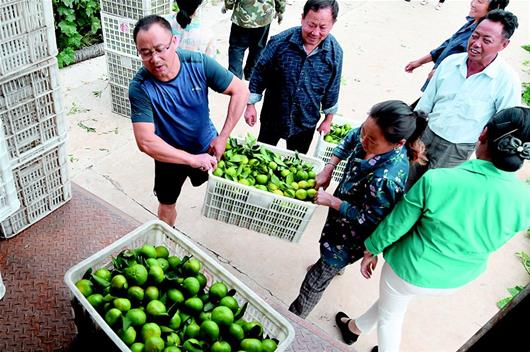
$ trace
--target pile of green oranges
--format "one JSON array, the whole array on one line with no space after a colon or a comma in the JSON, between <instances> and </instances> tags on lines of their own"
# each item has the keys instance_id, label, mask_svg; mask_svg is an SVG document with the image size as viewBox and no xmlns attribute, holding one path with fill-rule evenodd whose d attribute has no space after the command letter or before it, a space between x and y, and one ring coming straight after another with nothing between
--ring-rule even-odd
<instances>
[{"instance_id":1,"label":"pile of green oranges","mask_svg":"<svg viewBox=\"0 0 530 352\"><path fill-rule=\"evenodd\" d=\"M297 154L292 158L285 157L257 144L255 139L250 134L242 145L236 139L230 138L226 146L226 150L213 173L213 175L231 180L247 186L251 186L261 190L271 192L278 195L308 201L312 201L317 192L315 188L316 173L312 164L301 160Z\"/></svg>"},{"instance_id":2,"label":"pile of green oranges","mask_svg":"<svg viewBox=\"0 0 530 352\"><path fill-rule=\"evenodd\" d=\"M324 141L334 144L340 144L341 142L346 136L353 128L350 124L346 124L342 125L334 124L332 123L330 132L324 137Z\"/></svg>"},{"instance_id":3,"label":"pile of green oranges","mask_svg":"<svg viewBox=\"0 0 530 352\"><path fill-rule=\"evenodd\" d=\"M241 306L234 296L237 291L228 288L224 282L218 281L207 287L207 277L201 272L202 263L195 258L187 256L182 258L170 255L166 246L144 245L133 250L125 250L112 260L113 269L101 268L94 271L90 269L75 285L121 339L134 352L230 352L234 351L257 352L271 352L277 349L278 340L264 335L263 325L257 321L247 321L243 318L248 302Z\"/></svg>"}]
</instances>

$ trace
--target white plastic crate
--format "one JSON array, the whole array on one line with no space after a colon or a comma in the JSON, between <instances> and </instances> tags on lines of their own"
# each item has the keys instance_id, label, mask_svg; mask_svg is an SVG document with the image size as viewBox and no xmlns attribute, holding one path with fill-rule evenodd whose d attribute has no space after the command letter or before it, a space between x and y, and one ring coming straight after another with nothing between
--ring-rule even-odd
<instances>
[{"instance_id":1,"label":"white plastic crate","mask_svg":"<svg viewBox=\"0 0 530 352\"><path fill-rule=\"evenodd\" d=\"M133 56L137 56L137 51L133 37L133 31L137 20L129 18L114 16L101 12L101 21L105 50L111 50L118 53L125 54Z\"/></svg>"},{"instance_id":2,"label":"white plastic crate","mask_svg":"<svg viewBox=\"0 0 530 352\"><path fill-rule=\"evenodd\" d=\"M111 111L113 112L129 118L131 113L130 104L128 96L128 87L124 87L116 84L113 84L111 80L109 84L110 85L111 95Z\"/></svg>"},{"instance_id":3,"label":"white plastic crate","mask_svg":"<svg viewBox=\"0 0 530 352\"><path fill-rule=\"evenodd\" d=\"M17 166L13 169L13 175L20 205L20 209L0 223L0 237L7 238L12 237L66 203L71 197L71 185L69 180L65 144L64 140Z\"/></svg>"},{"instance_id":4,"label":"white plastic crate","mask_svg":"<svg viewBox=\"0 0 530 352\"><path fill-rule=\"evenodd\" d=\"M0 3L0 51L2 54L0 57L0 80L27 68L33 64L57 56L57 51L52 4L52 0L29 0L21 1L14 0Z\"/></svg>"},{"instance_id":5,"label":"white plastic crate","mask_svg":"<svg viewBox=\"0 0 530 352\"><path fill-rule=\"evenodd\" d=\"M34 149L42 148L58 142L66 133L66 125L62 111L60 90L58 83L58 72L56 59L53 58L22 71L6 80L0 81L0 119L2 123L10 157L15 164L33 152Z\"/></svg>"},{"instance_id":6,"label":"white plastic crate","mask_svg":"<svg viewBox=\"0 0 530 352\"><path fill-rule=\"evenodd\" d=\"M132 0L127 1L117 0L100 0L101 6L101 11L116 16L120 16L137 20L147 15L154 14L163 14L171 12L171 0Z\"/></svg>"},{"instance_id":7,"label":"white plastic crate","mask_svg":"<svg viewBox=\"0 0 530 352\"><path fill-rule=\"evenodd\" d=\"M103 267L111 268L111 260L123 250L136 248L145 244L158 245L165 245L169 250L171 255L176 255L180 257L191 255L203 263L203 271L208 280L208 287L215 281L224 281L228 287L233 288L237 291L235 297L240 304L249 303L243 318L250 321L257 320L263 324L265 334L277 338L279 342L277 352L285 351L294 339L294 330L291 324L264 301L255 293L227 270L217 261L205 253L183 234L157 219L145 224L93 255L69 269L65 275L65 282L70 290L74 306L81 304L80 309L74 309L77 323L102 336L106 334L121 351L129 351L129 349L90 304L74 285L81 278L90 267L94 270Z\"/></svg>"},{"instance_id":8,"label":"white plastic crate","mask_svg":"<svg viewBox=\"0 0 530 352\"><path fill-rule=\"evenodd\" d=\"M293 242L299 241L317 206L313 203L287 197L264 191L216 176L210 173L202 211L203 216L272 236L278 237ZM295 157L295 152L265 144L258 143L268 149L290 159ZM300 159L314 165L314 170L318 173L323 167L323 162L318 159L299 154Z\"/></svg>"},{"instance_id":9,"label":"white plastic crate","mask_svg":"<svg viewBox=\"0 0 530 352\"><path fill-rule=\"evenodd\" d=\"M124 87L128 87L130 82L142 66L142 62L140 58L136 56L126 55L111 51L112 50L106 50L106 58L109 81Z\"/></svg>"},{"instance_id":10,"label":"white plastic crate","mask_svg":"<svg viewBox=\"0 0 530 352\"><path fill-rule=\"evenodd\" d=\"M11 168L11 163L1 126L0 129L0 221L5 219L16 211L20 206Z\"/></svg>"},{"instance_id":11,"label":"white plastic crate","mask_svg":"<svg viewBox=\"0 0 530 352\"><path fill-rule=\"evenodd\" d=\"M324 139L324 135L320 135L318 139L317 145L314 152L315 157L322 160L325 164L331 159L333 150L337 145L332 143L326 142ZM347 163L347 160L342 160L335 168L332 175L332 180L339 182L342 178L343 173ZM355 128L361 125L357 122L335 116L333 119L333 123L341 126L347 123Z\"/></svg>"}]
</instances>

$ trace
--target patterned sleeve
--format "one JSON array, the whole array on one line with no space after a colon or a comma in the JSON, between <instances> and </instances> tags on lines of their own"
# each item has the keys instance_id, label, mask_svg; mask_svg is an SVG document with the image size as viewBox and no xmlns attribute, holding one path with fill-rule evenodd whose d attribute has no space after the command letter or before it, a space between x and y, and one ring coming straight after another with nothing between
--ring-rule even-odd
<instances>
[{"instance_id":1,"label":"patterned sleeve","mask_svg":"<svg viewBox=\"0 0 530 352\"><path fill-rule=\"evenodd\" d=\"M249 91L252 93L262 94L265 89L267 88L268 84L267 78L273 78L271 72L273 70L272 63L274 59L276 51L278 47L278 40L275 40L275 37L272 37L266 45L266 46L262 52L259 59L254 68L249 84Z\"/></svg>"},{"instance_id":2,"label":"patterned sleeve","mask_svg":"<svg viewBox=\"0 0 530 352\"><path fill-rule=\"evenodd\" d=\"M333 149L332 154L342 160L346 160L353 152L353 151L360 141L360 126L359 128L355 128L350 131L342 141L342 142Z\"/></svg>"},{"instance_id":3,"label":"patterned sleeve","mask_svg":"<svg viewBox=\"0 0 530 352\"><path fill-rule=\"evenodd\" d=\"M349 219L354 221L356 226L363 230L362 232L366 234L371 234L377 226L392 210L395 205L403 196L403 190L395 182L385 175L384 177L375 179L367 185L368 189L366 190L364 199L359 206L343 201L339 209L341 215Z\"/></svg>"},{"instance_id":4,"label":"patterned sleeve","mask_svg":"<svg viewBox=\"0 0 530 352\"><path fill-rule=\"evenodd\" d=\"M336 54L334 60L333 71L334 69L333 75L327 87L326 88L326 92L322 100L322 109L325 110L329 109L332 107L336 106L338 101L340 88L340 84L342 72L343 53L342 49L337 42L335 46Z\"/></svg>"}]
</instances>

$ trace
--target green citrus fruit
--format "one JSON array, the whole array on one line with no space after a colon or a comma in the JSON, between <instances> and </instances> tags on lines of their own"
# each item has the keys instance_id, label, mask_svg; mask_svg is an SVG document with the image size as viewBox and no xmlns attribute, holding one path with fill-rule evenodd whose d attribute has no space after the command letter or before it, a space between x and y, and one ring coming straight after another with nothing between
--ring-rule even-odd
<instances>
[{"instance_id":1,"label":"green citrus fruit","mask_svg":"<svg viewBox=\"0 0 530 352\"><path fill-rule=\"evenodd\" d=\"M268 165L269 169L272 169L273 171L277 169L277 165L274 161L270 161Z\"/></svg>"},{"instance_id":2,"label":"green citrus fruit","mask_svg":"<svg viewBox=\"0 0 530 352\"><path fill-rule=\"evenodd\" d=\"M133 286L129 288L127 292L127 297L132 301L137 303L142 301L144 298L145 293L143 288L139 286Z\"/></svg>"},{"instance_id":3,"label":"green citrus fruit","mask_svg":"<svg viewBox=\"0 0 530 352\"><path fill-rule=\"evenodd\" d=\"M170 346L164 347L166 348L162 351L164 352L181 352L181 349L174 345L175 346Z\"/></svg>"},{"instance_id":4,"label":"green citrus fruit","mask_svg":"<svg viewBox=\"0 0 530 352\"><path fill-rule=\"evenodd\" d=\"M305 200L307 197L307 191L304 189L298 189L295 194L296 198L298 198L300 200Z\"/></svg>"},{"instance_id":5,"label":"green citrus fruit","mask_svg":"<svg viewBox=\"0 0 530 352\"><path fill-rule=\"evenodd\" d=\"M126 314L126 318L130 321L132 326L141 326L146 323L146 319L147 319L145 312L141 309L137 308L134 308L129 310Z\"/></svg>"},{"instance_id":6,"label":"green citrus fruit","mask_svg":"<svg viewBox=\"0 0 530 352\"><path fill-rule=\"evenodd\" d=\"M157 300L159 296L159 289L155 286L148 286L145 290L145 296L146 296L148 301L155 300Z\"/></svg>"},{"instance_id":7,"label":"green citrus fruit","mask_svg":"<svg viewBox=\"0 0 530 352\"><path fill-rule=\"evenodd\" d=\"M214 308L211 315L211 319L221 326L229 326L233 323L234 319L234 315L231 309L227 307L223 306L219 306L215 308Z\"/></svg>"},{"instance_id":8,"label":"green citrus fruit","mask_svg":"<svg viewBox=\"0 0 530 352\"><path fill-rule=\"evenodd\" d=\"M182 268L183 268L184 273L189 276L195 276L198 274L202 267L202 265L199 260L198 260L194 258L190 258L189 260L184 263Z\"/></svg>"},{"instance_id":9,"label":"green citrus fruit","mask_svg":"<svg viewBox=\"0 0 530 352\"><path fill-rule=\"evenodd\" d=\"M224 173L222 169L218 167L213 171L213 175L219 177L221 177L223 174Z\"/></svg>"},{"instance_id":10,"label":"green citrus fruit","mask_svg":"<svg viewBox=\"0 0 530 352\"><path fill-rule=\"evenodd\" d=\"M83 296L87 297L91 295L93 293L92 282L86 279L80 279L75 285L78 289L83 295Z\"/></svg>"},{"instance_id":11,"label":"green citrus fruit","mask_svg":"<svg viewBox=\"0 0 530 352\"><path fill-rule=\"evenodd\" d=\"M211 314L210 312L206 312L202 311L199 315L198 319L202 322L207 320L211 320Z\"/></svg>"},{"instance_id":12,"label":"green citrus fruit","mask_svg":"<svg viewBox=\"0 0 530 352\"><path fill-rule=\"evenodd\" d=\"M177 313L175 313L173 317L170 320L168 325L170 329L176 330L180 327L181 323L181 319L179 314Z\"/></svg>"},{"instance_id":13,"label":"green citrus fruit","mask_svg":"<svg viewBox=\"0 0 530 352\"><path fill-rule=\"evenodd\" d=\"M166 309L164 303L158 300L152 300L147 304L146 308L147 314L151 315L152 316L159 316L167 314Z\"/></svg>"},{"instance_id":14,"label":"green citrus fruit","mask_svg":"<svg viewBox=\"0 0 530 352\"><path fill-rule=\"evenodd\" d=\"M268 180L268 176L263 174L260 174L256 176L256 180L258 184L264 185L267 184Z\"/></svg>"},{"instance_id":15,"label":"green citrus fruit","mask_svg":"<svg viewBox=\"0 0 530 352\"><path fill-rule=\"evenodd\" d=\"M299 181L302 180L307 180L308 178L308 174L307 172L303 170L298 170L300 171L297 171L295 178L296 179Z\"/></svg>"},{"instance_id":16,"label":"green citrus fruit","mask_svg":"<svg viewBox=\"0 0 530 352\"><path fill-rule=\"evenodd\" d=\"M111 326L115 325L118 321L118 319L122 316L122 312L118 309L116 308L112 308L108 310L104 318L108 325Z\"/></svg>"},{"instance_id":17,"label":"green citrus fruit","mask_svg":"<svg viewBox=\"0 0 530 352\"><path fill-rule=\"evenodd\" d=\"M115 298L113 302L114 307L118 309L122 312L126 312L131 309L131 303L129 299L125 298Z\"/></svg>"},{"instance_id":18,"label":"green citrus fruit","mask_svg":"<svg viewBox=\"0 0 530 352\"><path fill-rule=\"evenodd\" d=\"M183 302L184 302L185 299L184 296L181 291L175 288L172 288L167 291L167 295L170 300L175 303L179 304Z\"/></svg>"},{"instance_id":19,"label":"green citrus fruit","mask_svg":"<svg viewBox=\"0 0 530 352\"><path fill-rule=\"evenodd\" d=\"M307 182L307 189L314 189L314 188L316 184L316 180L314 179L309 179L305 182Z\"/></svg>"},{"instance_id":20,"label":"green citrus fruit","mask_svg":"<svg viewBox=\"0 0 530 352\"><path fill-rule=\"evenodd\" d=\"M290 174L290 170L286 169L282 169L280 173L283 178L284 176L284 178L288 176Z\"/></svg>"},{"instance_id":21,"label":"green citrus fruit","mask_svg":"<svg viewBox=\"0 0 530 352\"><path fill-rule=\"evenodd\" d=\"M200 289L203 289L206 285L207 284L207 280L206 276L202 273L198 273L196 277L198 280L200 284Z\"/></svg>"},{"instance_id":22,"label":"green citrus fruit","mask_svg":"<svg viewBox=\"0 0 530 352\"><path fill-rule=\"evenodd\" d=\"M316 196L317 192L318 191L313 188L311 188L306 191L307 198L312 199Z\"/></svg>"},{"instance_id":23,"label":"green citrus fruit","mask_svg":"<svg viewBox=\"0 0 530 352\"><path fill-rule=\"evenodd\" d=\"M193 312L194 313L199 313L202 311L204 304L203 306L203 302L200 298L196 297L191 297L184 302L185 307L189 309L189 311Z\"/></svg>"},{"instance_id":24,"label":"green citrus fruit","mask_svg":"<svg viewBox=\"0 0 530 352\"><path fill-rule=\"evenodd\" d=\"M284 195L282 191L278 189L275 190L271 192L273 193L281 196L282 196Z\"/></svg>"},{"instance_id":25,"label":"green citrus fruit","mask_svg":"<svg viewBox=\"0 0 530 352\"><path fill-rule=\"evenodd\" d=\"M210 287L209 292L209 297L212 302L217 302L222 298L226 296L228 292L228 289L225 283L221 282L216 282Z\"/></svg>"},{"instance_id":26,"label":"green citrus fruit","mask_svg":"<svg viewBox=\"0 0 530 352\"><path fill-rule=\"evenodd\" d=\"M157 258L159 265L163 270L165 273L169 268L169 263L167 259L163 258Z\"/></svg>"},{"instance_id":27,"label":"green citrus fruit","mask_svg":"<svg viewBox=\"0 0 530 352\"><path fill-rule=\"evenodd\" d=\"M88 302L95 308L98 308L103 305L104 301L104 299L102 295L97 293L95 294L93 294L87 297Z\"/></svg>"},{"instance_id":28,"label":"green citrus fruit","mask_svg":"<svg viewBox=\"0 0 530 352\"><path fill-rule=\"evenodd\" d=\"M237 169L236 168L232 166L225 170L225 174L233 177L236 176L237 172Z\"/></svg>"},{"instance_id":29,"label":"green citrus fruit","mask_svg":"<svg viewBox=\"0 0 530 352\"><path fill-rule=\"evenodd\" d=\"M166 338L166 346L177 346L181 344L181 341L179 335L173 332L171 332Z\"/></svg>"},{"instance_id":30,"label":"green citrus fruit","mask_svg":"<svg viewBox=\"0 0 530 352\"><path fill-rule=\"evenodd\" d=\"M200 326L200 337L209 341L215 341L219 338L220 330L218 324L211 320L205 320Z\"/></svg>"},{"instance_id":31,"label":"green citrus fruit","mask_svg":"<svg viewBox=\"0 0 530 352\"><path fill-rule=\"evenodd\" d=\"M181 262L181 259L177 256L171 256L167 258L170 266L172 270L176 269Z\"/></svg>"},{"instance_id":32,"label":"green citrus fruit","mask_svg":"<svg viewBox=\"0 0 530 352\"><path fill-rule=\"evenodd\" d=\"M111 273L108 269L104 268L99 268L101 269L96 270L94 274L96 276L100 278L109 282L110 282L111 278Z\"/></svg>"},{"instance_id":33,"label":"green citrus fruit","mask_svg":"<svg viewBox=\"0 0 530 352\"><path fill-rule=\"evenodd\" d=\"M149 270L149 278L153 283L158 284L162 283L165 279L165 275L163 270L161 266L151 266Z\"/></svg>"},{"instance_id":34,"label":"green citrus fruit","mask_svg":"<svg viewBox=\"0 0 530 352\"><path fill-rule=\"evenodd\" d=\"M135 329L131 326L129 326L125 331L121 330L119 336L125 344L129 346L133 344L134 343L136 339L136 334L137 336Z\"/></svg>"},{"instance_id":35,"label":"green citrus fruit","mask_svg":"<svg viewBox=\"0 0 530 352\"><path fill-rule=\"evenodd\" d=\"M244 185L249 186L250 184L249 180L242 178L244 179L239 179L238 183L239 181L239 183Z\"/></svg>"},{"instance_id":36,"label":"green citrus fruit","mask_svg":"<svg viewBox=\"0 0 530 352\"><path fill-rule=\"evenodd\" d=\"M164 340L159 336L151 336L145 340L144 349L145 352L161 352L164 350L165 344Z\"/></svg>"},{"instance_id":37,"label":"green citrus fruit","mask_svg":"<svg viewBox=\"0 0 530 352\"><path fill-rule=\"evenodd\" d=\"M298 188L301 189L306 189L308 186L308 182L304 180L302 180L298 182Z\"/></svg>"},{"instance_id":38,"label":"green citrus fruit","mask_svg":"<svg viewBox=\"0 0 530 352\"><path fill-rule=\"evenodd\" d=\"M182 285L190 297L196 296L200 289L200 283L196 277L188 277L183 281Z\"/></svg>"},{"instance_id":39,"label":"green citrus fruit","mask_svg":"<svg viewBox=\"0 0 530 352\"><path fill-rule=\"evenodd\" d=\"M155 247L151 245L146 244L142 246L139 251L145 258L155 258L157 257L157 253Z\"/></svg>"},{"instance_id":40,"label":"green citrus fruit","mask_svg":"<svg viewBox=\"0 0 530 352\"><path fill-rule=\"evenodd\" d=\"M264 191L268 191L267 187L263 185L255 185L254 187L257 189Z\"/></svg>"},{"instance_id":41,"label":"green citrus fruit","mask_svg":"<svg viewBox=\"0 0 530 352\"><path fill-rule=\"evenodd\" d=\"M276 351L277 347L277 343L274 340L270 339L265 339L261 341L262 349L263 352L272 352Z\"/></svg>"},{"instance_id":42,"label":"green citrus fruit","mask_svg":"<svg viewBox=\"0 0 530 352\"><path fill-rule=\"evenodd\" d=\"M125 275L128 280L136 285L143 285L147 280L148 274L147 270L143 265L139 264L133 264L133 265L125 269Z\"/></svg>"},{"instance_id":43,"label":"green citrus fruit","mask_svg":"<svg viewBox=\"0 0 530 352\"><path fill-rule=\"evenodd\" d=\"M270 192L275 192L273 191L278 190L278 186L272 183L269 183L267 186L267 187Z\"/></svg>"},{"instance_id":44,"label":"green citrus fruit","mask_svg":"<svg viewBox=\"0 0 530 352\"><path fill-rule=\"evenodd\" d=\"M146 261L146 263L148 267L149 268L153 266L160 266L160 265L159 261L155 258L148 258Z\"/></svg>"},{"instance_id":45,"label":"green citrus fruit","mask_svg":"<svg viewBox=\"0 0 530 352\"><path fill-rule=\"evenodd\" d=\"M169 251L166 246L160 245L156 247L155 248L156 254L156 258L163 258L167 259L169 256Z\"/></svg>"},{"instance_id":46,"label":"green citrus fruit","mask_svg":"<svg viewBox=\"0 0 530 352\"><path fill-rule=\"evenodd\" d=\"M308 170L308 179L315 179L316 177L316 172L314 170L310 170L309 172Z\"/></svg>"},{"instance_id":47,"label":"green citrus fruit","mask_svg":"<svg viewBox=\"0 0 530 352\"><path fill-rule=\"evenodd\" d=\"M230 324L230 325L228 333L234 340L239 341L243 339L244 339L245 335L244 331L241 325L234 323Z\"/></svg>"},{"instance_id":48,"label":"green citrus fruit","mask_svg":"<svg viewBox=\"0 0 530 352\"><path fill-rule=\"evenodd\" d=\"M161 335L161 330L158 324L150 322L143 325L141 331L141 335L143 340L146 341L149 337L156 336L160 337Z\"/></svg>"},{"instance_id":49,"label":"green citrus fruit","mask_svg":"<svg viewBox=\"0 0 530 352\"><path fill-rule=\"evenodd\" d=\"M295 190L297 190L299 188L298 183L299 182L294 182L294 180L291 184L291 188Z\"/></svg>"},{"instance_id":50,"label":"green citrus fruit","mask_svg":"<svg viewBox=\"0 0 530 352\"><path fill-rule=\"evenodd\" d=\"M115 290L126 290L128 287L127 279L123 275L119 274L113 277L111 281L111 288Z\"/></svg>"},{"instance_id":51,"label":"green citrus fruit","mask_svg":"<svg viewBox=\"0 0 530 352\"><path fill-rule=\"evenodd\" d=\"M231 347L229 343L225 341L217 341L211 346L210 351L211 352L232 352Z\"/></svg>"},{"instance_id":52,"label":"green citrus fruit","mask_svg":"<svg viewBox=\"0 0 530 352\"><path fill-rule=\"evenodd\" d=\"M232 296L226 296L222 298L219 303L220 306L224 306L230 308L234 314L236 313L239 307L239 305L236 299Z\"/></svg>"},{"instance_id":53,"label":"green citrus fruit","mask_svg":"<svg viewBox=\"0 0 530 352\"><path fill-rule=\"evenodd\" d=\"M253 338L247 338L242 340L240 344L240 348L244 350L246 352L262 352L262 348L261 341L257 339Z\"/></svg>"},{"instance_id":54,"label":"green citrus fruit","mask_svg":"<svg viewBox=\"0 0 530 352\"><path fill-rule=\"evenodd\" d=\"M200 330L200 326L196 323L194 321L185 327L185 336L188 338L195 338L199 336Z\"/></svg>"},{"instance_id":55,"label":"green citrus fruit","mask_svg":"<svg viewBox=\"0 0 530 352\"><path fill-rule=\"evenodd\" d=\"M144 344L140 342L135 342L134 344L130 346L131 351L134 352L144 352Z\"/></svg>"}]
</instances>

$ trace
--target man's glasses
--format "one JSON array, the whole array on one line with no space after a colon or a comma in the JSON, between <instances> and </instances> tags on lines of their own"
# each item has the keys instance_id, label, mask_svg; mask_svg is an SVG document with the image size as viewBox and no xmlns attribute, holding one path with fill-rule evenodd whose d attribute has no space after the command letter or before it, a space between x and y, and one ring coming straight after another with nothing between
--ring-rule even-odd
<instances>
[{"instance_id":1,"label":"man's glasses","mask_svg":"<svg viewBox=\"0 0 530 352\"><path fill-rule=\"evenodd\" d=\"M173 37L171 37L170 41L166 46L162 45L160 45L149 50L145 49L138 51L139 58L140 57L143 61L147 61L151 59L155 53L160 56L161 55L165 53L170 47L173 39Z\"/></svg>"}]
</instances>

